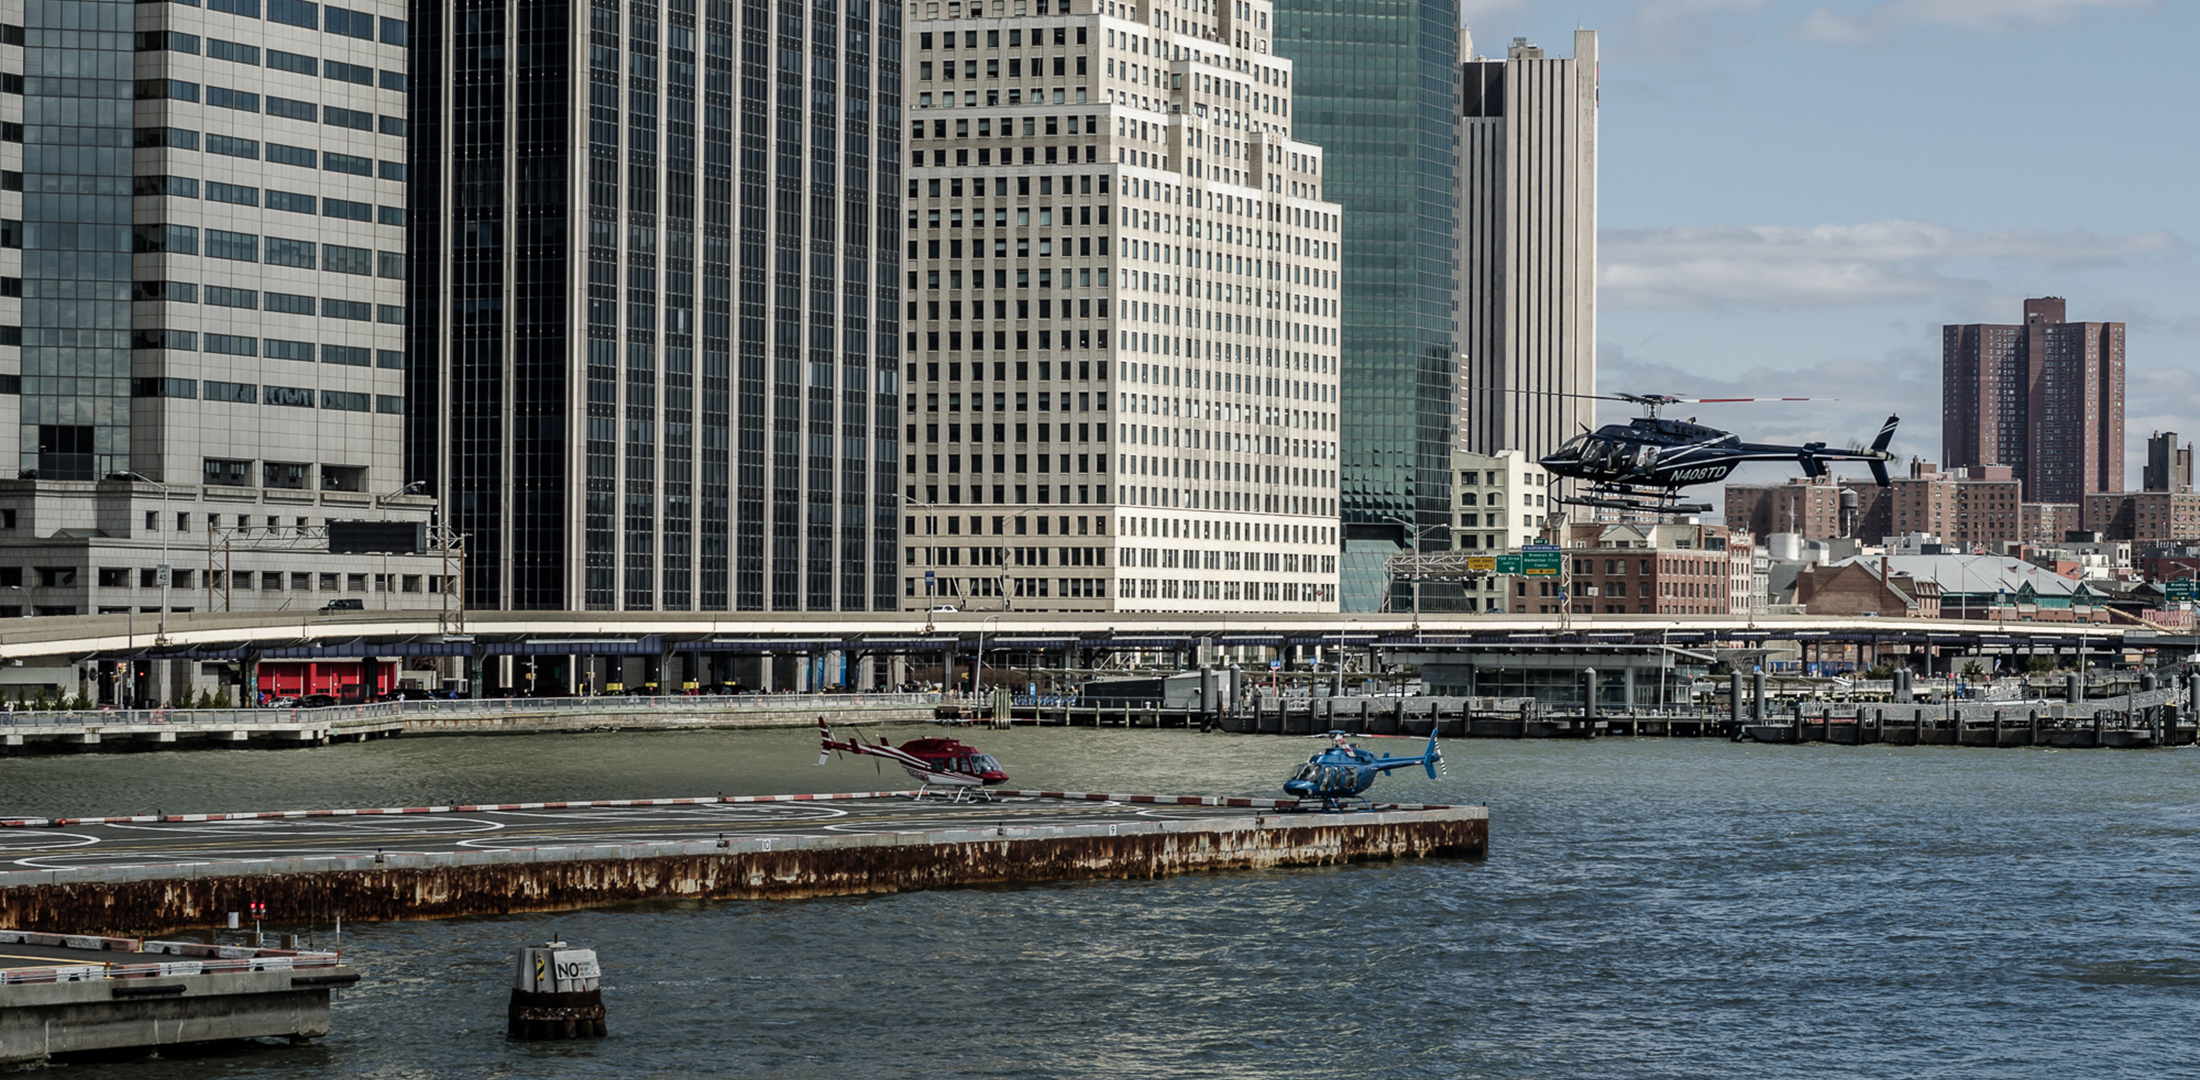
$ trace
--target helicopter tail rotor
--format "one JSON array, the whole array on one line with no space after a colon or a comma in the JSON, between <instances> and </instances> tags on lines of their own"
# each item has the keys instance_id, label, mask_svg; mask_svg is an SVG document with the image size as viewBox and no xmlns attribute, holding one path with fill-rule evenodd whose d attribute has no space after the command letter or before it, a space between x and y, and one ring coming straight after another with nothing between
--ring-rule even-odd
<instances>
[{"instance_id":1,"label":"helicopter tail rotor","mask_svg":"<svg viewBox=\"0 0 2200 1080\"><path fill-rule=\"evenodd\" d=\"M1430 780L1437 779L1440 773L1448 773L1448 767L1444 764L1438 744L1438 725L1432 722L1431 731L1424 756L1424 767Z\"/></svg>"}]
</instances>

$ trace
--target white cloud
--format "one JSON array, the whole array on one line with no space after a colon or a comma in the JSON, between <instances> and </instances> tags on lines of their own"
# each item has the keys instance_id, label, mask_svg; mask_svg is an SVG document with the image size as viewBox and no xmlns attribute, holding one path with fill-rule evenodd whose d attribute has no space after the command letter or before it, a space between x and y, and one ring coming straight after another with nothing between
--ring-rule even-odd
<instances>
[{"instance_id":1,"label":"white cloud","mask_svg":"<svg viewBox=\"0 0 2200 1080\"><path fill-rule=\"evenodd\" d=\"M1734 29L1738 17L1753 14L1766 8L1770 0L1647 0L1628 18L1603 34L1600 45L1606 56L1650 64L1672 64L1692 62L1717 45L1739 44L1748 40L1746 33Z\"/></svg>"},{"instance_id":2,"label":"white cloud","mask_svg":"<svg viewBox=\"0 0 2200 1080\"><path fill-rule=\"evenodd\" d=\"M1913 301L1985 292L1989 283L1957 272L1950 264L2006 262L2036 264L2097 263L2177 249L2182 244L2165 231L2106 237L2086 232L1966 231L1931 222L1887 221L1852 225L1679 227L1608 230L1600 234L1599 304L1612 309L1703 309L1733 307L1811 307Z\"/></svg>"},{"instance_id":3,"label":"white cloud","mask_svg":"<svg viewBox=\"0 0 2200 1080\"><path fill-rule=\"evenodd\" d=\"M1462 26L1472 29L1478 25L1499 16L1511 16L1521 14L1527 8L1527 0L1461 0L1460 8Z\"/></svg>"},{"instance_id":4,"label":"white cloud","mask_svg":"<svg viewBox=\"0 0 2200 1080\"><path fill-rule=\"evenodd\" d=\"M1883 41L1912 26L1939 26L1979 32L2008 34L2068 22L2096 12L2151 11L2159 8L2159 0L1887 0L1858 15L1840 14L1827 7L1818 8L1794 28L1795 37L1831 43L1859 44Z\"/></svg>"}]
</instances>

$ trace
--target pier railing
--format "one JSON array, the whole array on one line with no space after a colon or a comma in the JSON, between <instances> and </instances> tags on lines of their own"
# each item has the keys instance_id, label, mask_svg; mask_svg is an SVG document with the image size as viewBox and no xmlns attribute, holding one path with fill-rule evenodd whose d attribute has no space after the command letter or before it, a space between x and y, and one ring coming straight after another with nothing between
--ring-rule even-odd
<instances>
[{"instance_id":1,"label":"pier railing","mask_svg":"<svg viewBox=\"0 0 2200 1080\"><path fill-rule=\"evenodd\" d=\"M730 713L820 709L826 710L916 708L986 700L977 696L939 692L899 693L625 696L406 700L306 708L166 709L114 709L51 711L16 710L0 713L0 726L174 725L237 726L343 725L415 719L473 718L503 715L597 715L651 713Z\"/></svg>"},{"instance_id":2,"label":"pier railing","mask_svg":"<svg viewBox=\"0 0 2200 1080\"><path fill-rule=\"evenodd\" d=\"M141 941L137 939L6 930L0 932L0 943L33 945L115 953L119 955L193 957L189 959L73 964L60 963L45 967L0 969L0 985L29 984L194 975L228 972L291 970L339 965L342 957L337 952L209 945L185 941Z\"/></svg>"}]
</instances>

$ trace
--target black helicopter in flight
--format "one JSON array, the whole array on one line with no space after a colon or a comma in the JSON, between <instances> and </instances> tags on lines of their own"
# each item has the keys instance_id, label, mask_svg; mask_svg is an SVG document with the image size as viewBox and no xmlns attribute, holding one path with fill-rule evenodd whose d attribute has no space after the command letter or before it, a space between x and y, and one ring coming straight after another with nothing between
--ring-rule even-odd
<instances>
[{"instance_id":1,"label":"black helicopter in flight","mask_svg":"<svg viewBox=\"0 0 2200 1080\"><path fill-rule=\"evenodd\" d=\"M1563 499L1576 505L1667 513L1709 512L1710 504L1679 502L1681 488L1722 481L1742 462L1795 460L1809 478L1823 476L1829 461L1865 462L1880 488L1891 484L1886 463L1895 459L1888 449L1900 417L1890 415L1871 446L1833 449L1823 442L1790 445L1747 443L1732 433L1694 422L1660 417L1659 409L1673 404L1819 400L1807 398L1686 398L1657 394L1580 395L1641 405L1646 413L1626 424L1609 424L1576 436L1540 460L1540 464L1556 476L1587 482L1589 491Z\"/></svg>"}]
</instances>

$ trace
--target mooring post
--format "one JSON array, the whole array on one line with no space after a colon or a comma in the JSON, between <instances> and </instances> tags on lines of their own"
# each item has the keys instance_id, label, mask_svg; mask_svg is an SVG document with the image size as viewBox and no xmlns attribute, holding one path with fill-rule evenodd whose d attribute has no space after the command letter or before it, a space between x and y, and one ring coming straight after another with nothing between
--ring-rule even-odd
<instances>
[{"instance_id":1,"label":"mooring post","mask_svg":"<svg viewBox=\"0 0 2200 1080\"><path fill-rule=\"evenodd\" d=\"M2085 700L2083 676L2078 673L2068 673L2065 678L2066 703L2073 709Z\"/></svg>"},{"instance_id":2,"label":"mooring post","mask_svg":"<svg viewBox=\"0 0 2200 1080\"><path fill-rule=\"evenodd\" d=\"M1598 715L1598 672L1592 667L1587 667L1580 671L1580 683L1583 699L1583 716L1592 726Z\"/></svg>"},{"instance_id":3,"label":"mooring post","mask_svg":"<svg viewBox=\"0 0 2200 1080\"><path fill-rule=\"evenodd\" d=\"M1765 718L1765 711L1767 690L1765 673L1760 670L1752 673L1752 692L1751 721L1761 724Z\"/></svg>"},{"instance_id":4,"label":"mooring post","mask_svg":"<svg viewBox=\"0 0 2200 1080\"><path fill-rule=\"evenodd\" d=\"M529 1040L602 1037L607 1033L599 985L600 971L594 950L570 948L564 941L553 940L540 946L521 949L508 1007L508 1034L510 1038Z\"/></svg>"},{"instance_id":5,"label":"mooring post","mask_svg":"<svg viewBox=\"0 0 2200 1080\"><path fill-rule=\"evenodd\" d=\"M1739 722L1744 718L1745 713L1743 692L1743 674L1738 670L1730 673L1729 699L1730 719Z\"/></svg>"}]
</instances>

